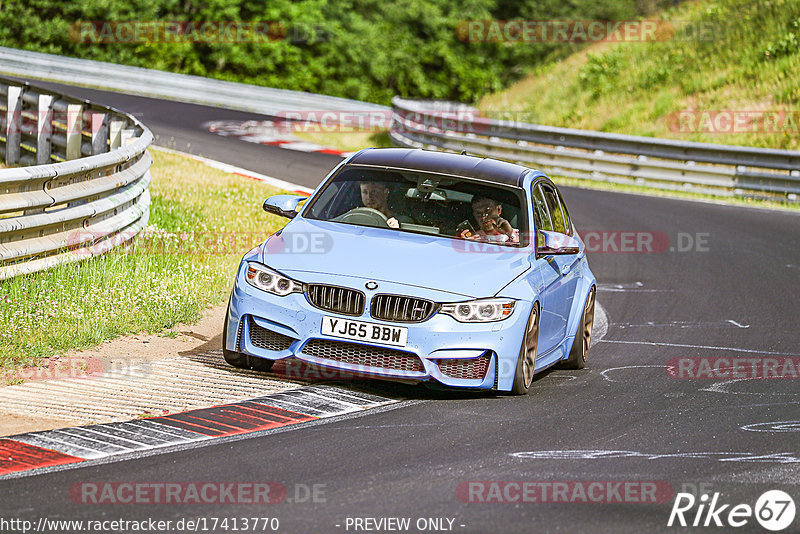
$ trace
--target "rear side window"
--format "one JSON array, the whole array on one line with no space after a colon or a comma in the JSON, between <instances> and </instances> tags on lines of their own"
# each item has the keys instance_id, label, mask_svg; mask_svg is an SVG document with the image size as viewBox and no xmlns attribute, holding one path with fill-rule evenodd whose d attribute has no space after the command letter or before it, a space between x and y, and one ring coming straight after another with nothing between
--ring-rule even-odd
<instances>
[{"instance_id":1,"label":"rear side window","mask_svg":"<svg viewBox=\"0 0 800 534\"><path fill-rule=\"evenodd\" d=\"M553 227L541 187L541 185L537 185L534 190L533 199L535 222L537 229L540 229L548 231L552 231Z\"/></svg>"},{"instance_id":2,"label":"rear side window","mask_svg":"<svg viewBox=\"0 0 800 534\"><path fill-rule=\"evenodd\" d=\"M562 210L563 215L566 229L565 233L571 235L572 229L571 221L567 207L560 192L561 191L556 190L560 206Z\"/></svg>"},{"instance_id":3,"label":"rear side window","mask_svg":"<svg viewBox=\"0 0 800 534\"><path fill-rule=\"evenodd\" d=\"M541 184L540 186L544 194L544 198L549 212L552 224L552 230L559 233L568 234L568 223L557 194L553 188L546 184Z\"/></svg>"}]
</instances>

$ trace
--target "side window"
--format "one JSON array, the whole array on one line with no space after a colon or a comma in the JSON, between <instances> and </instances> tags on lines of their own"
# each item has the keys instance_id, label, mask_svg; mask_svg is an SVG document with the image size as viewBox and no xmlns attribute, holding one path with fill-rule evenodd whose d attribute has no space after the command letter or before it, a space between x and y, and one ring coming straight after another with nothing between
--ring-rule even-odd
<instances>
[{"instance_id":1,"label":"side window","mask_svg":"<svg viewBox=\"0 0 800 534\"><path fill-rule=\"evenodd\" d=\"M543 193L542 192L541 185L537 185L534 190L533 195L533 208L536 228L548 231L553 231L552 223L548 212Z\"/></svg>"},{"instance_id":2,"label":"side window","mask_svg":"<svg viewBox=\"0 0 800 534\"><path fill-rule=\"evenodd\" d=\"M566 230L565 234L571 234L572 230L571 218L570 218L568 210L560 191L557 190L556 192L558 196L560 206L562 210Z\"/></svg>"},{"instance_id":3,"label":"side window","mask_svg":"<svg viewBox=\"0 0 800 534\"><path fill-rule=\"evenodd\" d=\"M533 196L533 206L536 228L537 228L536 239L537 247L544 246L544 236L538 233L539 229L548 231L552 231L553 227L542 190L541 185L537 185L534 189Z\"/></svg>"},{"instance_id":4,"label":"side window","mask_svg":"<svg viewBox=\"0 0 800 534\"><path fill-rule=\"evenodd\" d=\"M554 190L550 186L542 185L545 201L549 212L551 216L552 226L553 231L565 234L567 233L567 228L564 215L561 208L558 198Z\"/></svg>"}]
</instances>

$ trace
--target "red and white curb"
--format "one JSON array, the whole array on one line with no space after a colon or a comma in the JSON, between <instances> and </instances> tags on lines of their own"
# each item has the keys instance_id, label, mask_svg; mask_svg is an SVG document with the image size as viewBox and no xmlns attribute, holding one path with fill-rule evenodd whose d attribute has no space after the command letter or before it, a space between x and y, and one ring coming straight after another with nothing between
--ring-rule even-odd
<instances>
[{"instance_id":1,"label":"red and white curb","mask_svg":"<svg viewBox=\"0 0 800 534\"><path fill-rule=\"evenodd\" d=\"M281 147L279 148L306 152L312 152L329 154L346 157L353 153L332 148L301 140L291 135L292 121L277 121L266 120L264 121L212 121L203 124L211 132L223 136L236 138L246 142Z\"/></svg>"},{"instance_id":2,"label":"red and white curb","mask_svg":"<svg viewBox=\"0 0 800 534\"><path fill-rule=\"evenodd\" d=\"M0 476L42 468L72 464L172 446L258 432L357 412L398 402L397 400L333 386L307 386L300 388L213 407L193 410L161 417L21 434L0 439Z\"/></svg>"}]
</instances>

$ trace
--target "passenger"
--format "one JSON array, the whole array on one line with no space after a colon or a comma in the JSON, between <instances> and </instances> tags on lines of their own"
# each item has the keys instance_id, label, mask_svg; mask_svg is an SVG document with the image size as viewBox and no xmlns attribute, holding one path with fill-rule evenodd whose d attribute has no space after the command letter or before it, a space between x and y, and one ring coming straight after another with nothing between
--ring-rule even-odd
<instances>
[{"instance_id":1,"label":"passenger","mask_svg":"<svg viewBox=\"0 0 800 534\"><path fill-rule=\"evenodd\" d=\"M472 212L479 229L474 234L467 229L462 231L460 235L463 238L487 241L504 241L518 242L518 231L512 228L511 224L505 219L501 217L502 207L500 203L487 197L479 197L475 196L472 201Z\"/></svg>"}]
</instances>

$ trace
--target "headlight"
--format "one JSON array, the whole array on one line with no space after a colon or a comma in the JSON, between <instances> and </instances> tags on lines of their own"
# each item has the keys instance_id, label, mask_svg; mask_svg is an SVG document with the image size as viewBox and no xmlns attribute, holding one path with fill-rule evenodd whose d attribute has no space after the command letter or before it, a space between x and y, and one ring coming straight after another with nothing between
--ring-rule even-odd
<instances>
[{"instance_id":1,"label":"headlight","mask_svg":"<svg viewBox=\"0 0 800 534\"><path fill-rule=\"evenodd\" d=\"M249 284L256 288L279 296L285 296L292 293L303 293L302 283L292 280L265 266L254 262L247 262L246 279Z\"/></svg>"},{"instance_id":2,"label":"headlight","mask_svg":"<svg viewBox=\"0 0 800 534\"><path fill-rule=\"evenodd\" d=\"M442 304L440 312L451 316L460 322L494 322L504 320L512 314L516 301L509 299L484 299L457 303Z\"/></svg>"}]
</instances>

